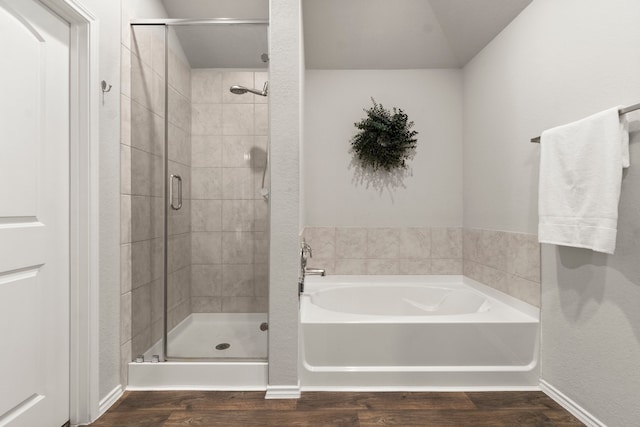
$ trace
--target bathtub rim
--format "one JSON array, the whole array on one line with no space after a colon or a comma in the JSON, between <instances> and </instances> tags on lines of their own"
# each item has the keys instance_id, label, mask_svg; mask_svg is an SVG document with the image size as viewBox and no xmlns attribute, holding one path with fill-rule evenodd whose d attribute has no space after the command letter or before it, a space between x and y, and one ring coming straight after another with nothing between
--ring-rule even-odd
<instances>
[{"instance_id":1,"label":"bathtub rim","mask_svg":"<svg viewBox=\"0 0 640 427\"><path fill-rule=\"evenodd\" d=\"M389 286L390 281L395 286L403 285L416 286L423 284L434 285L441 285L451 288L470 288L485 295L499 303L498 307L500 311L511 310L521 323L540 323L540 309L532 305L463 275L331 275L323 277L313 276L305 279L305 290L300 299L300 323L326 323L327 314L337 322L356 322L389 323L403 320L409 322L417 321L438 323L457 322L502 322L482 313L474 313L467 315L403 316L363 315L334 311L322 308L311 303L310 297L312 293L342 286ZM315 315L310 315L311 310Z\"/></svg>"}]
</instances>

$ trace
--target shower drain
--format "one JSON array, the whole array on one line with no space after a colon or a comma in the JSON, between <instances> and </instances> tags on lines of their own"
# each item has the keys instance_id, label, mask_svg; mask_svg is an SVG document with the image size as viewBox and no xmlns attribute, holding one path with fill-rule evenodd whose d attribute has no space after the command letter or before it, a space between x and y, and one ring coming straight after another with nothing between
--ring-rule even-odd
<instances>
[{"instance_id":1,"label":"shower drain","mask_svg":"<svg viewBox=\"0 0 640 427\"><path fill-rule=\"evenodd\" d=\"M217 350L225 350L229 348L230 346L230 344L228 343L221 343L215 346L216 351Z\"/></svg>"}]
</instances>

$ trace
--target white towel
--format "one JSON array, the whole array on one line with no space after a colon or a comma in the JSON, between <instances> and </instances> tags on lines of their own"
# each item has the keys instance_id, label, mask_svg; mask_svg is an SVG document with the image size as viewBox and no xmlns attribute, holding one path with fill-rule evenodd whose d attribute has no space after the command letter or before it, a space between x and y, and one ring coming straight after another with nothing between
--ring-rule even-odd
<instances>
[{"instance_id":1,"label":"white towel","mask_svg":"<svg viewBox=\"0 0 640 427\"><path fill-rule=\"evenodd\" d=\"M539 185L539 242L585 248L610 254L614 254L617 230L618 206L621 188L622 168L629 167L629 139L626 119L618 114L619 106L604 111L573 123L547 130L541 136L540 176Z\"/></svg>"}]
</instances>

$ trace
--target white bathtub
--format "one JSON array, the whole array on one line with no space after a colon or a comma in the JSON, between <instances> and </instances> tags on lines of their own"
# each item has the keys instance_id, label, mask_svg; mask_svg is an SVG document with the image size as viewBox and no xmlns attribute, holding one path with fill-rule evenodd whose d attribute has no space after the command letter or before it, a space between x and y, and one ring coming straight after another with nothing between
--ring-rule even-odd
<instances>
[{"instance_id":1,"label":"white bathtub","mask_svg":"<svg viewBox=\"0 0 640 427\"><path fill-rule=\"evenodd\" d=\"M302 388L307 390L364 389L386 390L497 389L538 389L538 350L539 312L537 308L462 276L328 276L307 278L300 311L300 374Z\"/></svg>"}]
</instances>

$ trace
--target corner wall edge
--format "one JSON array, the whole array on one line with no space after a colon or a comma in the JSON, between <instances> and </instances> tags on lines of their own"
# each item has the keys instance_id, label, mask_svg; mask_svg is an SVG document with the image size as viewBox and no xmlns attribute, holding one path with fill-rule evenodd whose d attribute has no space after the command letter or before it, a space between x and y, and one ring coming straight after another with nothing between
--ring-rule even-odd
<instances>
[{"instance_id":1,"label":"corner wall edge","mask_svg":"<svg viewBox=\"0 0 640 427\"><path fill-rule=\"evenodd\" d=\"M588 427L607 427L606 424L597 419L597 418L556 388L546 381L541 379L540 382L540 389L553 400L569 412Z\"/></svg>"}]
</instances>

